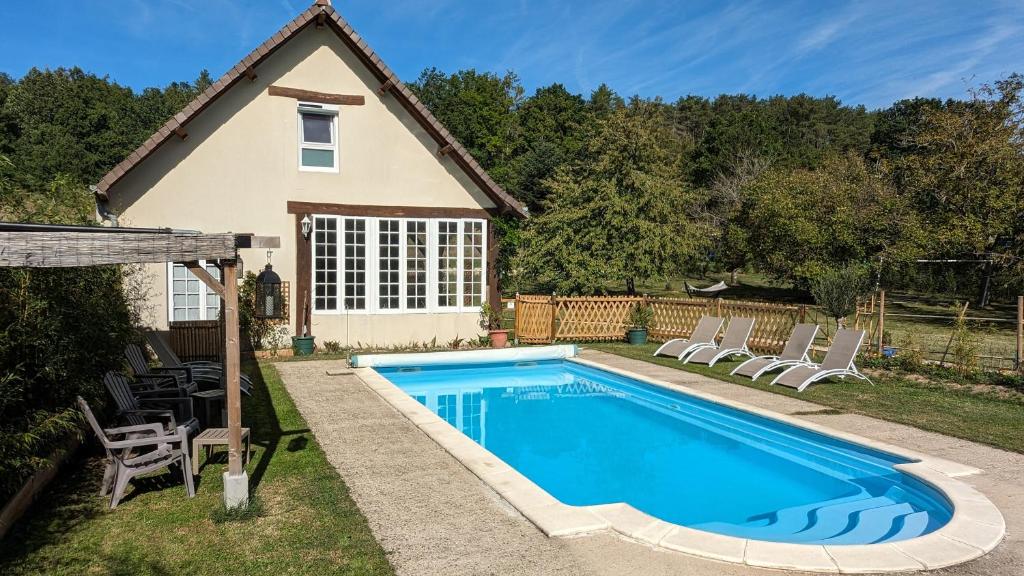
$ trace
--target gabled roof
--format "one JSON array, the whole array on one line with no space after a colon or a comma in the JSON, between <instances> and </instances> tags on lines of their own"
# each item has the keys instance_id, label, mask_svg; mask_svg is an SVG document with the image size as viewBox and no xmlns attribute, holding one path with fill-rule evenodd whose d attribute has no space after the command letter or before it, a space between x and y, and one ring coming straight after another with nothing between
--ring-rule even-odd
<instances>
[{"instance_id":1,"label":"gabled roof","mask_svg":"<svg viewBox=\"0 0 1024 576\"><path fill-rule=\"evenodd\" d=\"M383 94L391 94L411 114L456 163L495 203L500 211L526 217L526 208L499 186L469 153L355 31L336 11L328 0L317 0L314 4L300 14L254 50L163 125L141 145L105 175L96 186L98 195L106 198L111 187L157 149L225 92L249 74L274 52L309 25L330 27L380 81Z\"/></svg>"}]
</instances>

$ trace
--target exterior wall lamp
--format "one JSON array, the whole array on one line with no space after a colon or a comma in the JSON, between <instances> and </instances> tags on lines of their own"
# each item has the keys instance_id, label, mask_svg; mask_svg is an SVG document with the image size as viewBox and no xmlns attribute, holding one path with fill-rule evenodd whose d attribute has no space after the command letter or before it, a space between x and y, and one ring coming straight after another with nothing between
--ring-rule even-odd
<instances>
[{"instance_id":1,"label":"exterior wall lamp","mask_svg":"<svg viewBox=\"0 0 1024 576\"><path fill-rule=\"evenodd\" d=\"M306 214L301 221L301 229L304 239L308 240L311 232L312 224L308 214Z\"/></svg>"}]
</instances>

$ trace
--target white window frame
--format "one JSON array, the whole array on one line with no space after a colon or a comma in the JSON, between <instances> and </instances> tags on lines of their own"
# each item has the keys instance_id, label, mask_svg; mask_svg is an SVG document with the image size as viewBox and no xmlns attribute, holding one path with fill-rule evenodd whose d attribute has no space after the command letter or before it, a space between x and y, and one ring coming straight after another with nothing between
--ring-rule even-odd
<instances>
[{"instance_id":1,"label":"white window frame","mask_svg":"<svg viewBox=\"0 0 1024 576\"><path fill-rule=\"evenodd\" d=\"M203 282L194 276L190 270L182 265L186 271L199 285L199 321L212 320L217 320L217 317L209 318L208 309L209 296L216 296L218 301L217 314L220 314L220 297L214 292ZM168 322L195 321L194 319L174 320L174 279L173 275L174 271L175 263L169 262L166 264L167 288L167 316ZM200 260L199 265L205 269L209 268L206 260ZM220 271L214 276L220 279ZM214 265L211 261L210 266Z\"/></svg>"},{"instance_id":2,"label":"white window frame","mask_svg":"<svg viewBox=\"0 0 1024 576\"><path fill-rule=\"evenodd\" d=\"M299 102L297 109L297 159L299 170L305 172L338 173L340 161L339 148L340 150L338 123L339 107L335 105ZM303 114L314 114L328 116L332 119L330 125L332 144L305 142L302 118ZM329 150L333 152L333 167L326 167L307 166L303 165L302 153L304 149Z\"/></svg>"},{"instance_id":3,"label":"white window frame","mask_svg":"<svg viewBox=\"0 0 1024 576\"><path fill-rule=\"evenodd\" d=\"M463 282L464 264L463 250L465 222L479 222L481 226L483 257L481 261L482 287L482 302L486 302L489 288L488 277L488 240L487 227L491 224L485 219L439 218L358 217L339 215L310 214L311 219L324 218L334 219L337 223L337 248L338 308L333 310L311 310L312 315L328 316L333 315L368 315L462 313L479 313L481 306L464 306ZM346 220L362 220L366 222L366 271L365 310L352 310L345 308L345 251L344 224ZM380 308L379 293L379 229L379 220L397 220L399 224L399 308ZM425 222L427 238L427 275L426 294L427 304L425 308L409 308L407 298L407 222ZM438 221L457 221L457 260L456 273L457 283L456 306L438 306ZM310 273L311 286L315 286L315 242L311 242L312 262Z\"/></svg>"}]
</instances>

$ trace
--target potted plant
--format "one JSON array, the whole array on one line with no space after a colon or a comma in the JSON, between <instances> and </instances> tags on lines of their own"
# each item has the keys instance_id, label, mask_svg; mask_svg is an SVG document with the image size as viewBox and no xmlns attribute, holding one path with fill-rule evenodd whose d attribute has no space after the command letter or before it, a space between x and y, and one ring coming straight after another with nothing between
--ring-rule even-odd
<instances>
[{"instance_id":1,"label":"potted plant","mask_svg":"<svg viewBox=\"0 0 1024 576\"><path fill-rule=\"evenodd\" d=\"M509 329L502 329L502 310L491 307L489 303L483 303L480 310L480 327L488 332L492 348L503 348L507 346Z\"/></svg>"},{"instance_id":2,"label":"potted plant","mask_svg":"<svg viewBox=\"0 0 1024 576\"><path fill-rule=\"evenodd\" d=\"M309 334L309 313L308 302L303 305L303 322L301 336L292 336L292 344L294 355L299 356L312 355L315 349L315 337Z\"/></svg>"},{"instance_id":3,"label":"potted plant","mask_svg":"<svg viewBox=\"0 0 1024 576\"><path fill-rule=\"evenodd\" d=\"M648 329L653 317L653 308L648 304L644 302L637 302L631 309L629 313L628 320L627 340L632 345L641 345L647 343Z\"/></svg>"}]
</instances>

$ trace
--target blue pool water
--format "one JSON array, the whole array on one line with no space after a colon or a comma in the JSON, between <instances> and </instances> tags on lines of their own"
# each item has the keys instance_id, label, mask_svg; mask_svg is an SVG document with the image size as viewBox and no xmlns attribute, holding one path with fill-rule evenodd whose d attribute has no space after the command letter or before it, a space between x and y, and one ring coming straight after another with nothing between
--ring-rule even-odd
<instances>
[{"instance_id":1,"label":"blue pool water","mask_svg":"<svg viewBox=\"0 0 1024 576\"><path fill-rule=\"evenodd\" d=\"M693 528L740 537L783 542L843 544L860 544L901 540L931 532L950 520L951 506L937 491L892 467L906 459L569 361L556 360L510 364L376 368L383 376L564 503L579 506L624 502L659 519Z\"/></svg>"}]
</instances>

